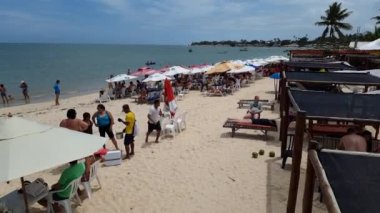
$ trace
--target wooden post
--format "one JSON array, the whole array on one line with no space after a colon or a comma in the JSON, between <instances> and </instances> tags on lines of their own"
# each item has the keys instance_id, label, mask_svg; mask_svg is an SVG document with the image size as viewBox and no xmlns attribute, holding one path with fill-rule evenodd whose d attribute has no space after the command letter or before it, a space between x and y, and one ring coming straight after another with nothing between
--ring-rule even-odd
<instances>
[{"instance_id":1,"label":"wooden post","mask_svg":"<svg viewBox=\"0 0 380 213\"><path fill-rule=\"evenodd\" d=\"M29 213L28 203L27 198L25 186L24 178L22 177L20 178L22 187L24 202L25 208L25 212L28 213Z\"/></svg>"},{"instance_id":2,"label":"wooden post","mask_svg":"<svg viewBox=\"0 0 380 213\"><path fill-rule=\"evenodd\" d=\"M280 79L280 93L281 91L280 100L280 110L279 108L281 122L280 123L280 128L279 139L281 142L282 137L283 125L283 118L284 102L284 89L283 82L284 84L284 79Z\"/></svg>"},{"instance_id":3,"label":"wooden post","mask_svg":"<svg viewBox=\"0 0 380 213\"><path fill-rule=\"evenodd\" d=\"M303 202L303 207L302 212L305 213L311 213L312 211L313 197L315 181L315 173L314 168L309 157L308 155L307 164L306 176L304 193ZM312 149L316 150L317 144L315 144L309 143L309 150Z\"/></svg>"},{"instance_id":4,"label":"wooden post","mask_svg":"<svg viewBox=\"0 0 380 213\"><path fill-rule=\"evenodd\" d=\"M297 113L296 124L296 128L294 141L294 145L292 157L292 169L290 183L289 187L289 191L287 207L287 213L294 213L295 211L296 204L298 191L300 172L300 167L302 156L302 151L304 134L305 126L305 119L306 113L303 111L298 111Z\"/></svg>"},{"instance_id":5,"label":"wooden post","mask_svg":"<svg viewBox=\"0 0 380 213\"><path fill-rule=\"evenodd\" d=\"M282 131L280 136L281 144L281 157L285 157L283 156L284 154L286 149L287 143L287 135L289 123L289 102L288 91L287 93L288 88L284 88L283 91L284 91L282 95L283 103L283 111L280 113L284 113L281 120L281 127Z\"/></svg>"}]
</instances>

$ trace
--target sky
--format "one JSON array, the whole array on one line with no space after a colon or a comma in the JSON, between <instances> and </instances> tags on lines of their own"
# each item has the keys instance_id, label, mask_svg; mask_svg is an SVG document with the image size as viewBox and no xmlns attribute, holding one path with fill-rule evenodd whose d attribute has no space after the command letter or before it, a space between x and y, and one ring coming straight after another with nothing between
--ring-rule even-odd
<instances>
[{"instance_id":1,"label":"sky","mask_svg":"<svg viewBox=\"0 0 380 213\"><path fill-rule=\"evenodd\" d=\"M315 23L333 1L327 0L0 0L0 42L86 43L147 44L178 44L185 45L195 41L203 41L238 40L242 39L251 40L258 39L269 40L274 38L291 39L295 36L300 37L307 35L312 39L322 34L323 28L313 25ZM374 30L375 21L370 18L380 14L380 0L343 0L342 7L354 12L345 20L353 26L352 34L359 26L361 32Z\"/></svg>"}]
</instances>

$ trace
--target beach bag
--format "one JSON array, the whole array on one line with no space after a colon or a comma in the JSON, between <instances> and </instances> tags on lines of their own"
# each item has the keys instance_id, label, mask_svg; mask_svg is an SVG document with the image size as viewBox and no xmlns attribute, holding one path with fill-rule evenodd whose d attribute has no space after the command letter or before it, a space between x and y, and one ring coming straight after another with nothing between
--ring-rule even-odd
<instances>
[{"instance_id":1,"label":"beach bag","mask_svg":"<svg viewBox=\"0 0 380 213\"><path fill-rule=\"evenodd\" d=\"M139 128L136 121L135 120L133 131L133 136L136 137L137 136L139 132Z\"/></svg>"}]
</instances>

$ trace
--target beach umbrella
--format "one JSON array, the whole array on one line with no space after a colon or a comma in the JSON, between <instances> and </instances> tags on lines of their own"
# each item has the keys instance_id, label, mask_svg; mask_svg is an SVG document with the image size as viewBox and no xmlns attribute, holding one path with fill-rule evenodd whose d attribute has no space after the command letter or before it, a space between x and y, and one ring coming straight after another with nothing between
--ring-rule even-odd
<instances>
[{"instance_id":1,"label":"beach umbrella","mask_svg":"<svg viewBox=\"0 0 380 213\"><path fill-rule=\"evenodd\" d=\"M164 83L165 100L168 102L169 108L172 115L173 117L175 113L177 108L177 104L176 103L174 94L173 89L169 80L167 78Z\"/></svg>"},{"instance_id":2,"label":"beach umbrella","mask_svg":"<svg viewBox=\"0 0 380 213\"><path fill-rule=\"evenodd\" d=\"M167 76L173 76L179 74L189 74L190 70L179 66L172 66L174 67L170 67L165 73L162 73Z\"/></svg>"},{"instance_id":3,"label":"beach umbrella","mask_svg":"<svg viewBox=\"0 0 380 213\"><path fill-rule=\"evenodd\" d=\"M142 67L138 69L133 73L130 75L137 76L142 76L151 75L157 73L158 73L160 72L149 67Z\"/></svg>"},{"instance_id":4,"label":"beach umbrella","mask_svg":"<svg viewBox=\"0 0 380 213\"><path fill-rule=\"evenodd\" d=\"M99 150L106 141L106 138L74 131L64 128L49 126L17 117L0 118L0 182L8 181L13 179L20 178L24 189L24 182L23 177L34 173L64 164L90 155ZM25 204L27 203L27 195L23 192ZM25 208L27 211L27 204Z\"/></svg>"},{"instance_id":5,"label":"beach umbrella","mask_svg":"<svg viewBox=\"0 0 380 213\"><path fill-rule=\"evenodd\" d=\"M278 89L278 81L281 77L280 73L278 72L277 73L273 73L271 76L270 74L270 78L274 79L274 84L275 94L275 98L277 101L278 94L277 90L278 91L277 87Z\"/></svg>"},{"instance_id":6,"label":"beach umbrella","mask_svg":"<svg viewBox=\"0 0 380 213\"><path fill-rule=\"evenodd\" d=\"M165 75L158 73L157 73L150 75L150 76L143 80L143 82L154 82L161 81L167 79L171 80L171 78Z\"/></svg>"},{"instance_id":7,"label":"beach umbrella","mask_svg":"<svg viewBox=\"0 0 380 213\"><path fill-rule=\"evenodd\" d=\"M246 73L250 73L255 71L255 68L251 66L245 66L239 69L234 69L227 72L227 73L234 74Z\"/></svg>"},{"instance_id":8,"label":"beach umbrella","mask_svg":"<svg viewBox=\"0 0 380 213\"><path fill-rule=\"evenodd\" d=\"M126 81L130 81L137 78L138 77L130 75L124 74L120 74L118 75L117 75L111 78L106 80L106 82L110 83L115 82Z\"/></svg>"},{"instance_id":9,"label":"beach umbrella","mask_svg":"<svg viewBox=\"0 0 380 213\"><path fill-rule=\"evenodd\" d=\"M194 68L190 69L190 73L188 74L192 75L200 73L204 73L206 72L214 66L206 65L205 66L197 67L192 67Z\"/></svg>"},{"instance_id":10,"label":"beach umbrella","mask_svg":"<svg viewBox=\"0 0 380 213\"><path fill-rule=\"evenodd\" d=\"M232 63L233 62L223 61L225 62L221 62L214 65L214 67L213 67L206 72L207 75L218 74L226 73L226 72L231 70L234 69L239 69L244 66L241 66L243 65Z\"/></svg>"}]
</instances>

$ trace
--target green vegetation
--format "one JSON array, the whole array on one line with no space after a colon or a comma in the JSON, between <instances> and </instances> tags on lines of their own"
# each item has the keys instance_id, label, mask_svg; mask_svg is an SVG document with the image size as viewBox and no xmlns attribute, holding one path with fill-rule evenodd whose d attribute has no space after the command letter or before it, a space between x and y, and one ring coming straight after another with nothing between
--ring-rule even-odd
<instances>
[{"instance_id":1,"label":"green vegetation","mask_svg":"<svg viewBox=\"0 0 380 213\"><path fill-rule=\"evenodd\" d=\"M375 25L374 32L366 31L366 32L343 35L342 30L351 30L352 26L348 23L342 22L353 12L342 8L341 3L333 2L321 17L321 21L314 23L318 26L324 26L325 28L321 36L311 40L309 39L307 34L301 37L293 36L293 39L287 39L281 40L280 38L276 38L269 40L253 40L249 41L244 39L237 41L228 40L224 41L203 41L190 43L193 45L206 45L211 46L222 45L234 47L243 47L247 46L262 47L305 47L347 47L351 41L372 41L380 38L380 26L378 29L377 25L380 24L380 16L369 18L376 21Z\"/></svg>"},{"instance_id":2,"label":"green vegetation","mask_svg":"<svg viewBox=\"0 0 380 213\"><path fill-rule=\"evenodd\" d=\"M316 24L314 25L321 26L326 26L325 30L323 32L321 37L325 39L328 34L330 39L339 38L343 38L344 36L341 30L351 30L352 26L348 23L341 22L352 13L352 11L348 12L347 9L342 9L341 7L341 3L334 2L334 3L329 6L329 7L330 8L325 11L325 16L321 16L322 21L314 23ZM335 36L337 35L338 37Z\"/></svg>"}]
</instances>

